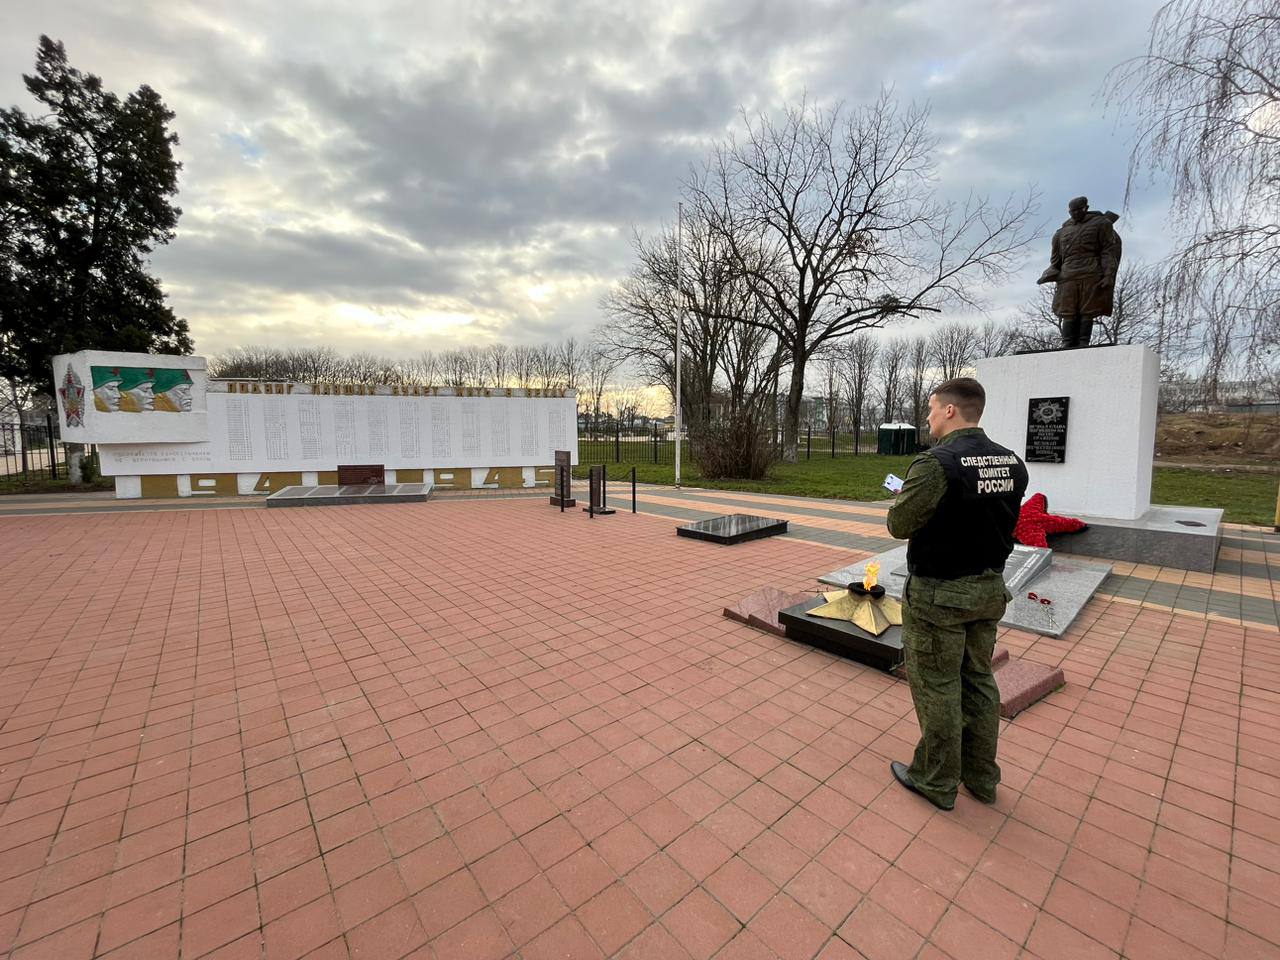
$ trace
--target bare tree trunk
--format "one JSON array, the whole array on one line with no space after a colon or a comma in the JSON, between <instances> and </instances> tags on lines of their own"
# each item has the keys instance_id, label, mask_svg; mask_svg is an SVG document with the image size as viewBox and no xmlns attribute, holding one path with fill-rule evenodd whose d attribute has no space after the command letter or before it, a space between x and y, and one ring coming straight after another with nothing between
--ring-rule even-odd
<instances>
[{"instance_id":1,"label":"bare tree trunk","mask_svg":"<svg viewBox=\"0 0 1280 960\"><path fill-rule=\"evenodd\" d=\"M84 444L74 443L66 443L67 458L66 462L70 484L77 485L83 484L83 471L82 467L85 449Z\"/></svg>"},{"instance_id":2,"label":"bare tree trunk","mask_svg":"<svg viewBox=\"0 0 1280 960\"><path fill-rule=\"evenodd\" d=\"M804 386L804 363L793 362L787 399L783 429L783 462L794 463L798 461L798 434Z\"/></svg>"}]
</instances>

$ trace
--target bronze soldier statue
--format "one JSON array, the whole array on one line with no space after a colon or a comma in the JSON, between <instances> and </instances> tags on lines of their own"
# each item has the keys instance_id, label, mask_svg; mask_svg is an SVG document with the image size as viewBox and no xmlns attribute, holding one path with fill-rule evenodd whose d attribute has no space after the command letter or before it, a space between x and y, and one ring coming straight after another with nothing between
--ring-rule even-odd
<instances>
[{"instance_id":1,"label":"bronze soldier statue","mask_svg":"<svg viewBox=\"0 0 1280 960\"><path fill-rule=\"evenodd\" d=\"M1121 255L1121 241L1113 226L1119 215L1089 210L1087 197L1077 197L1068 202L1070 217L1055 233L1052 240L1051 265L1039 278L1038 283L1055 282L1056 286L1052 310L1062 322L1063 349L1089 346L1095 317L1112 315L1114 288Z\"/></svg>"}]
</instances>

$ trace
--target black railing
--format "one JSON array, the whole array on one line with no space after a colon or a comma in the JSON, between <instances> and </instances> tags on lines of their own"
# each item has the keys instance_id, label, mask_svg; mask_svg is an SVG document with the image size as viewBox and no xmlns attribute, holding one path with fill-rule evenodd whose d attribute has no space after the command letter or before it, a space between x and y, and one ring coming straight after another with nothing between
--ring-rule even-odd
<instances>
[{"instance_id":1,"label":"black railing","mask_svg":"<svg viewBox=\"0 0 1280 960\"><path fill-rule=\"evenodd\" d=\"M579 428L579 464L600 463L674 464L675 448L675 433L671 427L659 425L631 428L620 423L596 428ZM836 458L862 454L874 454L878 448L876 431L864 431L857 438L850 432L833 432L802 426L798 447L800 459ZM687 463L692 454L690 439L685 435L681 458ZM774 441L779 453L783 445L781 431L775 433Z\"/></svg>"},{"instance_id":2,"label":"black railing","mask_svg":"<svg viewBox=\"0 0 1280 960\"><path fill-rule=\"evenodd\" d=\"M671 428L658 425L631 428L618 424L598 429L580 429L578 441L579 464L619 463L654 464L675 463L675 433ZM685 436L681 457L686 458L690 455L689 439Z\"/></svg>"},{"instance_id":3,"label":"black railing","mask_svg":"<svg viewBox=\"0 0 1280 960\"><path fill-rule=\"evenodd\" d=\"M61 441L56 420L50 413L43 423L22 422L0 422L0 484L38 480L66 479L67 475L67 454L65 445Z\"/></svg>"}]
</instances>

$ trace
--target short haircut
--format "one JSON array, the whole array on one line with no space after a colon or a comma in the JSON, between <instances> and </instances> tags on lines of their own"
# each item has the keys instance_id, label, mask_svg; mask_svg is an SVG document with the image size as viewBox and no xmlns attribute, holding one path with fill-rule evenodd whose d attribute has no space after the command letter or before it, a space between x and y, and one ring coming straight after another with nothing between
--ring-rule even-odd
<instances>
[{"instance_id":1,"label":"short haircut","mask_svg":"<svg viewBox=\"0 0 1280 960\"><path fill-rule=\"evenodd\" d=\"M979 421L985 409L985 390L977 380L969 377L961 377L947 380L940 384L931 391L931 396L936 396L941 403L952 404L956 406L966 421L975 423Z\"/></svg>"}]
</instances>

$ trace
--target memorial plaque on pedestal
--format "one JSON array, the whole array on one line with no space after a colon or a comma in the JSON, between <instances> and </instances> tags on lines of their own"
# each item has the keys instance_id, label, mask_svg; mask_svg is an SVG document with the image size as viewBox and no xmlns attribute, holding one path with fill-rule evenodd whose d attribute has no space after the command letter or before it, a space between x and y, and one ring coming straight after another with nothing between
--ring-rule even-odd
<instances>
[{"instance_id":1,"label":"memorial plaque on pedestal","mask_svg":"<svg viewBox=\"0 0 1280 960\"><path fill-rule=\"evenodd\" d=\"M561 507L573 507L577 501L572 497L571 452L558 449L555 453L555 494L549 498L551 505Z\"/></svg>"},{"instance_id":2,"label":"memorial plaque on pedestal","mask_svg":"<svg viewBox=\"0 0 1280 960\"><path fill-rule=\"evenodd\" d=\"M1030 463L1065 463L1065 456L1068 421L1069 397L1031 398L1029 402L1025 453L1024 460Z\"/></svg>"}]
</instances>

